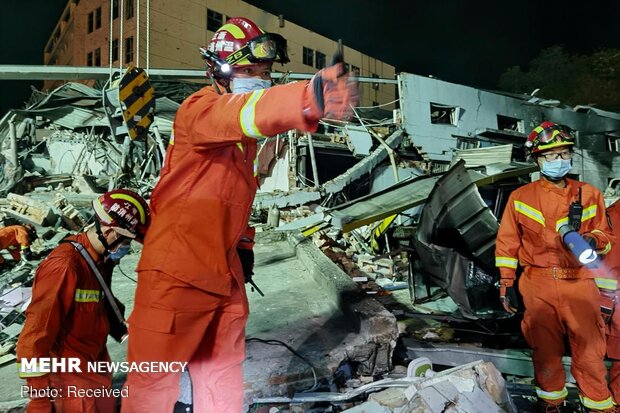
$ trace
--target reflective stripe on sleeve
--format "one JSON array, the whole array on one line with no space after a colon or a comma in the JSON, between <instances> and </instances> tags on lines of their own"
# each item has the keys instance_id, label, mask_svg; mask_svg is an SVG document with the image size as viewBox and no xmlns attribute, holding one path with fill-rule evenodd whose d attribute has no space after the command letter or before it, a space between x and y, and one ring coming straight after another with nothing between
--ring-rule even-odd
<instances>
[{"instance_id":1,"label":"reflective stripe on sleeve","mask_svg":"<svg viewBox=\"0 0 620 413\"><path fill-rule=\"evenodd\" d=\"M48 374L48 371L42 372L38 371L41 370L38 366L38 363L31 371L26 365L22 365L22 363L18 362L17 363L18 373L19 377L25 379L25 378L36 377L44 376L44 375Z\"/></svg>"},{"instance_id":2,"label":"reflective stripe on sleeve","mask_svg":"<svg viewBox=\"0 0 620 413\"><path fill-rule=\"evenodd\" d=\"M255 121L256 115L256 105L259 99L261 98L265 91L265 89L261 89L253 92L252 93L247 101L242 108L240 114L240 122L241 128L245 136L251 137L258 138L263 136L256 125Z\"/></svg>"},{"instance_id":3,"label":"reflective stripe on sleeve","mask_svg":"<svg viewBox=\"0 0 620 413\"><path fill-rule=\"evenodd\" d=\"M497 256L495 259L495 263L496 267L504 267L514 269L516 269L518 264L518 260L514 258Z\"/></svg>"},{"instance_id":4,"label":"reflective stripe on sleeve","mask_svg":"<svg viewBox=\"0 0 620 413\"><path fill-rule=\"evenodd\" d=\"M597 249L596 252L600 255L604 255L608 254L611 250L612 247L611 242L608 241L604 247L600 249ZM608 239L603 232L597 229L595 229L591 231L592 234L596 233L601 234L604 238Z\"/></svg>"},{"instance_id":5,"label":"reflective stripe on sleeve","mask_svg":"<svg viewBox=\"0 0 620 413\"><path fill-rule=\"evenodd\" d=\"M74 299L77 302L99 302L103 294L98 290L90 290L76 289Z\"/></svg>"},{"instance_id":6,"label":"reflective stripe on sleeve","mask_svg":"<svg viewBox=\"0 0 620 413\"><path fill-rule=\"evenodd\" d=\"M617 290L618 282L618 281L614 279L602 278L595 278L595 282L598 288L601 289L611 290L613 291Z\"/></svg>"}]
</instances>

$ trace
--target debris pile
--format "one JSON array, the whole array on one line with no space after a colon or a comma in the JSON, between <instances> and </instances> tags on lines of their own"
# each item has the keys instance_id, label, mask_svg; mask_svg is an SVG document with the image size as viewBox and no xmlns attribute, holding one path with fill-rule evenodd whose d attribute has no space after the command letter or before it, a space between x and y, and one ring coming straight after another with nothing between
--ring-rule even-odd
<instances>
[{"instance_id":1,"label":"debris pile","mask_svg":"<svg viewBox=\"0 0 620 413\"><path fill-rule=\"evenodd\" d=\"M316 233L313 237L314 242L324 253L328 257L344 271L368 294L382 294L388 291L408 288L407 280L409 276L409 258L407 252L401 249L395 250L387 254L370 255L371 249L365 245L365 238L360 233L369 232L366 228L360 231L345 234L336 241L325 233Z\"/></svg>"},{"instance_id":2,"label":"debris pile","mask_svg":"<svg viewBox=\"0 0 620 413\"><path fill-rule=\"evenodd\" d=\"M339 390L336 386L336 374L332 383L332 390L299 393L278 403L265 398L261 402L267 404L252 410L257 413L330 412L357 413L442 413L446 412L475 413L483 412L488 413L516 412L501 373L489 362L477 361L439 372L434 372L428 359L415 359L407 367L403 367L392 373L388 377L377 380L361 376L348 378Z\"/></svg>"}]
</instances>

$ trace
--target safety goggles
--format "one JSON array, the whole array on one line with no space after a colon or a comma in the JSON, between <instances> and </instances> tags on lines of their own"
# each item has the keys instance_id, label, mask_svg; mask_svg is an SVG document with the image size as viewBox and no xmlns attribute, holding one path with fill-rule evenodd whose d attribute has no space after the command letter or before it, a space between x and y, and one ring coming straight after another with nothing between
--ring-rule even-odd
<instances>
[{"instance_id":1,"label":"safety goggles","mask_svg":"<svg viewBox=\"0 0 620 413\"><path fill-rule=\"evenodd\" d=\"M571 129L563 125L555 125L544 129L540 132L538 134L534 139L531 146L535 147L542 144L543 145L552 142L559 135L563 141L573 141L574 139Z\"/></svg>"},{"instance_id":2,"label":"safety goggles","mask_svg":"<svg viewBox=\"0 0 620 413\"><path fill-rule=\"evenodd\" d=\"M246 58L252 63L256 63L273 61L284 64L290 61L287 54L286 40L281 35L274 33L265 33L249 41L241 48L227 57L227 61L231 66Z\"/></svg>"},{"instance_id":3,"label":"safety goggles","mask_svg":"<svg viewBox=\"0 0 620 413\"><path fill-rule=\"evenodd\" d=\"M541 156L543 156L546 161L551 162L561 158L561 159L566 160L572 159L572 151L568 150L563 150L565 151L549 153L541 154Z\"/></svg>"}]
</instances>

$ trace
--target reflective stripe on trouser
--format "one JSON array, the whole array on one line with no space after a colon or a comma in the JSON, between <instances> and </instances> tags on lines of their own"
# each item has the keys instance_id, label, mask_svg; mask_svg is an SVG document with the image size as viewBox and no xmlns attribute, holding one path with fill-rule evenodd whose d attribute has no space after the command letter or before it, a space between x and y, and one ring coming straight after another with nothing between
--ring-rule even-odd
<instances>
[{"instance_id":1,"label":"reflective stripe on trouser","mask_svg":"<svg viewBox=\"0 0 620 413\"><path fill-rule=\"evenodd\" d=\"M599 311L599 303L600 295L593 279L555 279L550 276L531 276L527 268L519 281L519 289L526 308L522 325L524 335L531 348L537 386L544 392L551 394L557 394L563 390L565 385L565 373L562 361L564 350L564 335L568 336L572 354L571 373L576 380L582 396L597 403L604 403L609 399L610 395L605 378L606 370L603 360L605 353L605 339L604 324ZM557 402L558 399L549 399Z\"/></svg>"},{"instance_id":2,"label":"reflective stripe on trouser","mask_svg":"<svg viewBox=\"0 0 620 413\"><path fill-rule=\"evenodd\" d=\"M192 384L193 402L193 411L197 413L214 412L241 412L243 404L243 379L242 366L245 355L245 326L248 315L248 307L245 292L234 281L230 297L210 294L155 271L141 271L139 275L135 306L129 320L128 362L157 361L189 362L188 366ZM145 373L129 372L127 378L128 397L122 400L122 412L171 412L179 395L180 373ZM172 317L172 322L165 321L166 317Z\"/></svg>"}]
</instances>

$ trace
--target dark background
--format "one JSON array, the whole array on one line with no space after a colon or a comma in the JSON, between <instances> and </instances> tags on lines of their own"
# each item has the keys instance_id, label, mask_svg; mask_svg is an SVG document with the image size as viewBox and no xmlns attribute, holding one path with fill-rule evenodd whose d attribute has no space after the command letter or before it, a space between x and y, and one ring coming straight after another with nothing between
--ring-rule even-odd
<instances>
[{"instance_id":1,"label":"dark background","mask_svg":"<svg viewBox=\"0 0 620 413\"><path fill-rule=\"evenodd\" d=\"M544 49L556 45L562 45L570 54L588 54L607 47L620 47L620 0L562 2L554 0L494 1L442 0L427 1L402 0L248 0L247 2L276 15L283 14L285 19L333 39L341 38L344 44L395 66L397 70L436 77L444 80L476 87L492 89L497 88L499 76L509 67L516 65L524 67ZM3 0L0 16L0 64L42 64L44 46L66 3L62 0ZM30 84L40 87L40 81L0 81L0 114L10 107L21 107L29 95Z\"/></svg>"}]
</instances>

